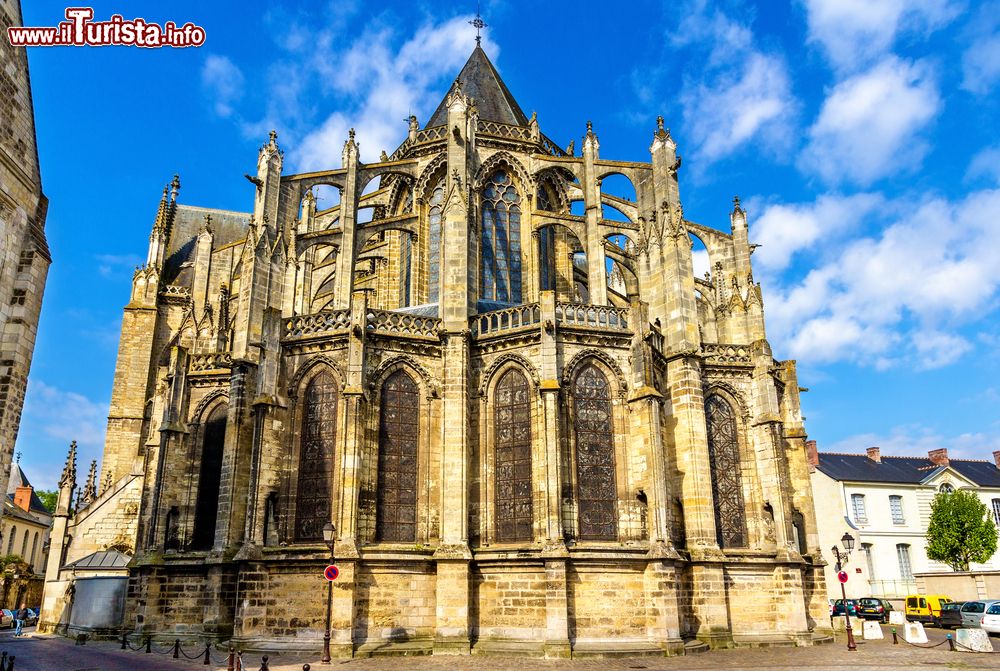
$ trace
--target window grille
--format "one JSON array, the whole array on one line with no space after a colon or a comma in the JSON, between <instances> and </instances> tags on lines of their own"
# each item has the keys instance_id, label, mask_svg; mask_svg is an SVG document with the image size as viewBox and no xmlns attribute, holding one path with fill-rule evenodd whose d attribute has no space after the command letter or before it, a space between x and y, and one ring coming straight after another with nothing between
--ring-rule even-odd
<instances>
[{"instance_id":1,"label":"window grille","mask_svg":"<svg viewBox=\"0 0 1000 671\"><path fill-rule=\"evenodd\" d=\"M721 547L745 547L747 542L746 523L746 509L744 502L736 419L730 404L718 396L710 396L706 401L705 410L708 433L708 445L718 541Z\"/></svg>"},{"instance_id":2,"label":"window grille","mask_svg":"<svg viewBox=\"0 0 1000 671\"><path fill-rule=\"evenodd\" d=\"M501 379L496 387L494 428L495 436L495 472L496 540L501 542L510 541L530 541L533 536L532 472L530 398L528 382L523 374L515 370L509 370Z\"/></svg>"},{"instance_id":3,"label":"window grille","mask_svg":"<svg viewBox=\"0 0 1000 671\"><path fill-rule=\"evenodd\" d=\"M905 520L902 502L902 497L898 495L891 495L889 498L890 507L893 524L904 524Z\"/></svg>"},{"instance_id":4,"label":"window grille","mask_svg":"<svg viewBox=\"0 0 1000 671\"><path fill-rule=\"evenodd\" d=\"M913 578L910 557L910 546L906 544L900 544L896 546L901 579L906 580L912 580Z\"/></svg>"},{"instance_id":5,"label":"window grille","mask_svg":"<svg viewBox=\"0 0 1000 671\"><path fill-rule=\"evenodd\" d=\"M995 520L997 526L1000 526L1000 498L996 498L992 500L992 507Z\"/></svg>"},{"instance_id":6,"label":"window grille","mask_svg":"<svg viewBox=\"0 0 1000 671\"><path fill-rule=\"evenodd\" d=\"M331 495L336 436L337 402L337 383L330 373L322 372L308 383L303 398L295 508L294 539L300 542L323 541L322 529L331 519Z\"/></svg>"},{"instance_id":7,"label":"window grille","mask_svg":"<svg viewBox=\"0 0 1000 671\"><path fill-rule=\"evenodd\" d=\"M381 403L378 466L378 492L376 532L379 540L394 542L414 542L416 538L416 521L417 459L419 435L419 391L417 385L406 372L399 370L389 376L383 385Z\"/></svg>"},{"instance_id":8,"label":"window grille","mask_svg":"<svg viewBox=\"0 0 1000 671\"><path fill-rule=\"evenodd\" d=\"M616 540L618 535L617 496L610 387L604 374L592 363L583 368L574 380L573 387L576 439L576 460L579 514L579 537L585 540Z\"/></svg>"},{"instance_id":9,"label":"window grille","mask_svg":"<svg viewBox=\"0 0 1000 671\"><path fill-rule=\"evenodd\" d=\"M865 501L865 496L862 494L852 494L851 499L855 521L859 523L867 523L867 517Z\"/></svg>"}]
</instances>

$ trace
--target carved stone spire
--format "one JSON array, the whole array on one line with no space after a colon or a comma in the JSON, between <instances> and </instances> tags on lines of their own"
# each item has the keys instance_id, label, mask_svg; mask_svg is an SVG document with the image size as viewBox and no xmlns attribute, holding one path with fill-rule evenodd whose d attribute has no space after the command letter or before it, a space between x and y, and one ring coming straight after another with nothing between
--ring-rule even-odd
<instances>
[{"instance_id":1,"label":"carved stone spire","mask_svg":"<svg viewBox=\"0 0 1000 671\"><path fill-rule=\"evenodd\" d=\"M76 453L77 445L74 439L71 443L62 475L59 484L60 488L67 486L75 487L76 481Z\"/></svg>"},{"instance_id":2,"label":"carved stone spire","mask_svg":"<svg viewBox=\"0 0 1000 671\"><path fill-rule=\"evenodd\" d=\"M104 475L103 481L100 492L102 494L110 490L113 485L112 474L111 470L107 469Z\"/></svg>"},{"instance_id":3,"label":"carved stone spire","mask_svg":"<svg viewBox=\"0 0 1000 671\"><path fill-rule=\"evenodd\" d=\"M82 493L82 499L84 504L89 504L97 497L97 464L96 460L93 460L90 467L85 487Z\"/></svg>"}]
</instances>

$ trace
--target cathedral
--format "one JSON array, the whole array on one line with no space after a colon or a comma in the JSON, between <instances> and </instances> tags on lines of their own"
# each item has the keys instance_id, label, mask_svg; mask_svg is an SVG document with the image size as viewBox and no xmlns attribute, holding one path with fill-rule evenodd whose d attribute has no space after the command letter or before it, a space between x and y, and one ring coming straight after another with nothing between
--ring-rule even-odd
<instances>
[{"instance_id":1,"label":"cathedral","mask_svg":"<svg viewBox=\"0 0 1000 671\"><path fill-rule=\"evenodd\" d=\"M144 266L136 270L124 316L101 474L91 469L81 507L70 511L76 455L66 462L54 534L64 551L50 566L41 628L58 629L75 597L65 566L93 552L125 556L122 622L126 630L166 638L230 641L244 649L320 651L327 614L325 567L332 559L339 569L329 604L333 655L515 653L552 657L610 654L678 654L708 646L808 644L829 635L828 609L811 493L795 363L775 359L765 336L762 290L753 277L746 213L736 199L724 230L684 219L678 183L681 158L661 118L652 132L649 163L603 159L597 133L588 121L579 149L559 147L543 133L536 115L527 116L478 44L442 101L423 126L412 115L403 144L374 163L362 163L353 129L345 140L339 168L287 175L275 132L259 149L251 211L235 212L183 204L178 177L162 191ZM691 259L695 239L707 248L711 272L696 278ZM602 192L603 179L630 182L634 199Z\"/></svg>"}]
</instances>

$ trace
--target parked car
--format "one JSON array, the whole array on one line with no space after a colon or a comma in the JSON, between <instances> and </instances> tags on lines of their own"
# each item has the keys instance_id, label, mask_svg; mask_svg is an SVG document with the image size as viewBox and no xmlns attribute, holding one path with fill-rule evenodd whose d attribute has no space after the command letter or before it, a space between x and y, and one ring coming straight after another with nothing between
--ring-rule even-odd
<instances>
[{"instance_id":1,"label":"parked car","mask_svg":"<svg viewBox=\"0 0 1000 671\"><path fill-rule=\"evenodd\" d=\"M960 610L962 605L966 602L949 602L942 605L940 619L941 628L957 628L962 627L962 618Z\"/></svg>"},{"instance_id":2,"label":"parked car","mask_svg":"<svg viewBox=\"0 0 1000 671\"><path fill-rule=\"evenodd\" d=\"M849 616L858 617L859 615L859 609L858 600L854 599L847 599L847 608ZM838 599L834 602L832 616L844 616L844 599Z\"/></svg>"},{"instance_id":3,"label":"parked car","mask_svg":"<svg viewBox=\"0 0 1000 671\"><path fill-rule=\"evenodd\" d=\"M941 595L908 595L905 604L905 616L907 621L917 621L934 624L936 626L940 626L941 609L943 604L953 602L949 597Z\"/></svg>"},{"instance_id":4,"label":"parked car","mask_svg":"<svg viewBox=\"0 0 1000 671\"><path fill-rule=\"evenodd\" d=\"M989 634L1000 634L1000 603L995 602L988 607L981 619L980 627Z\"/></svg>"},{"instance_id":5,"label":"parked car","mask_svg":"<svg viewBox=\"0 0 1000 671\"><path fill-rule=\"evenodd\" d=\"M25 622L25 626L33 626L37 624L39 617L39 608L28 608L28 617Z\"/></svg>"},{"instance_id":6,"label":"parked car","mask_svg":"<svg viewBox=\"0 0 1000 671\"><path fill-rule=\"evenodd\" d=\"M0 612L0 628L14 628L14 621L13 612L8 609L2 609Z\"/></svg>"},{"instance_id":7,"label":"parked car","mask_svg":"<svg viewBox=\"0 0 1000 671\"><path fill-rule=\"evenodd\" d=\"M962 627L969 628L980 628L982 619L984 618L985 613L991 606L1000 602L996 600L980 600L964 602L960 610L962 621Z\"/></svg>"},{"instance_id":8,"label":"parked car","mask_svg":"<svg viewBox=\"0 0 1000 671\"><path fill-rule=\"evenodd\" d=\"M872 597L859 599L859 610L860 616L866 620L877 620L884 624L889 622L889 614L893 609L892 605L886 600Z\"/></svg>"}]
</instances>

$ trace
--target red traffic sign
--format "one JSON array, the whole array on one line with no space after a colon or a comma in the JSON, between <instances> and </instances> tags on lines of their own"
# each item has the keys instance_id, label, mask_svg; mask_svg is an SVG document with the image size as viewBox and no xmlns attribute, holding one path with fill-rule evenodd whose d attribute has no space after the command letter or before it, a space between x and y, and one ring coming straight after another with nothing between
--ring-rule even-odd
<instances>
[{"instance_id":1,"label":"red traffic sign","mask_svg":"<svg viewBox=\"0 0 1000 671\"><path fill-rule=\"evenodd\" d=\"M838 574L838 580L842 583L846 583L848 580L848 575L846 571L840 571ZM337 567L329 567L334 569Z\"/></svg>"},{"instance_id":2,"label":"red traffic sign","mask_svg":"<svg viewBox=\"0 0 1000 671\"><path fill-rule=\"evenodd\" d=\"M324 571L324 575L325 579L329 581L333 581L337 579L339 575L339 568L335 565L328 565Z\"/></svg>"}]
</instances>

